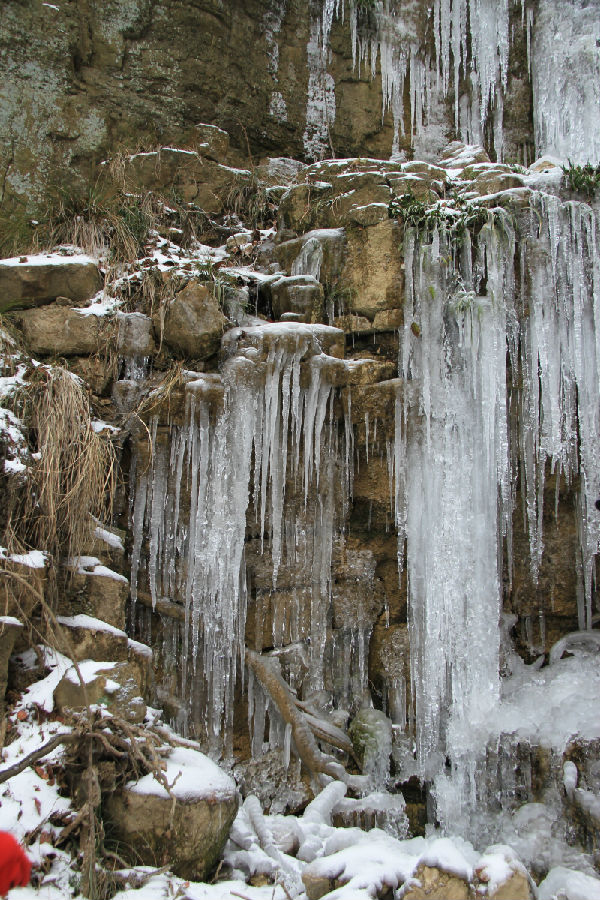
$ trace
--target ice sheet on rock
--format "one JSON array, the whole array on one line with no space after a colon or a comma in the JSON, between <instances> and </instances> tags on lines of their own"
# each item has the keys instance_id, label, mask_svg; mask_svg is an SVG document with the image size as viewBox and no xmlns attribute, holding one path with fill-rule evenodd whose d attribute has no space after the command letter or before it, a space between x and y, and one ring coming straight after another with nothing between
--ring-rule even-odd
<instances>
[{"instance_id":1,"label":"ice sheet on rock","mask_svg":"<svg viewBox=\"0 0 600 900\"><path fill-rule=\"evenodd\" d=\"M311 673L315 689L322 688L324 664L323 653L330 596L335 507L347 493L352 456L341 449L346 466L337 467L338 451L347 439L348 422L338 428L332 417L333 394L344 362L321 353L321 342L344 335L338 328L298 323L276 323L230 330L222 340L226 358L222 371L223 409L215 416L209 392L201 389L208 376L201 376L188 385L185 425L172 427L169 439L152 424L154 453L150 470L139 475L132 509L133 541L131 582L133 600L137 595L137 581L146 552L149 590L155 604L160 598L182 596L191 633L184 627L178 676L188 705L195 718L207 721L209 743L219 753L222 731L230 741L233 710L233 692L243 651L246 610L246 584L244 548L250 489L265 551L271 555L275 588L280 565L299 557L312 586ZM285 518L287 484L293 484L295 513ZM184 491L192 496L189 515L180 515ZM305 368L308 384L301 380L301 363Z\"/></svg>"},{"instance_id":2,"label":"ice sheet on rock","mask_svg":"<svg viewBox=\"0 0 600 900\"><path fill-rule=\"evenodd\" d=\"M538 887L538 900L600 900L600 879L567 868L563 866L557 866L551 870Z\"/></svg>"},{"instance_id":3,"label":"ice sheet on rock","mask_svg":"<svg viewBox=\"0 0 600 900\"><path fill-rule=\"evenodd\" d=\"M498 570L498 541L511 511L506 398L506 316L504 275L497 261L499 250L495 231L483 229L473 270L468 240L464 254L457 250L454 271L440 262L454 253L442 233L434 232L430 243L409 232L405 242L406 287L405 326L401 339L400 374L418 383L421 397L418 410L397 407L397 472L407 494L399 499L400 547L406 537L409 592L409 630L411 645L411 676L416 707L417 759L432 775L451 746L453 759L467 761L473 753L473 730L495 704L499 693L498 658L499 646L500 580ZM464 303L468 290L477 294L485 257L488 271L486 296ZM419 338L410 325L416 321L419 326ZM415 422L415 412L422 414L422 425Z\"/></svg>"}]
</instances>

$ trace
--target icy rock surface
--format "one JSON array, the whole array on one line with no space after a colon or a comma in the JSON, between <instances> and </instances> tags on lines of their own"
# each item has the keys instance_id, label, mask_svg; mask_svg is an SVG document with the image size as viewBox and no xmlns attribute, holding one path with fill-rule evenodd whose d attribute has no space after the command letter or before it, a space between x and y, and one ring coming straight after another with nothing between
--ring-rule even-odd
<instances>
[{"instance_id":1,"label":"icy rock surface","mask_svg":"<svg viewBox=\"0 0 600 900\"><path fill-rule=\"evenodd\" d=\"M539 154L550 152L577 165L600 160L600 120L598 113L600 102L600 28L597 5L580 0L554 0L540 5L536 15L531 59L536 149Z\"/></svg>"}]
</instances>

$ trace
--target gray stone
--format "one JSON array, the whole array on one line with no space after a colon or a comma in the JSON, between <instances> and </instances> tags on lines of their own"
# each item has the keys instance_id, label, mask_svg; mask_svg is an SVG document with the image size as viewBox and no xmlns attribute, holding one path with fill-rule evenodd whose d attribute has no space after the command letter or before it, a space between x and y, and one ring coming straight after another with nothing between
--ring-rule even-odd
<instances>
[{"instance_id":1,"label":"gray stone","mask_svg":"<svg viewBox=\"0 0 600 900\"><path fill-rule=\"evenodd\" d=\"M146 357L152 355L156 349L152 333L152 320L140 312L126 313L118 312L117 317L117 352L124 357Z\"/></svg>"}]
</instances>

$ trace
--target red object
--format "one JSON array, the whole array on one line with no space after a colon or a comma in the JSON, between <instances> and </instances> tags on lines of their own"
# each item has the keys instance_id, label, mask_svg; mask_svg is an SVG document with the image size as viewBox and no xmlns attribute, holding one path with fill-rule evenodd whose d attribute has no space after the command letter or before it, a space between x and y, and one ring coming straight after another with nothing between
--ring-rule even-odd
<instances>
[{"instance_id":1,"label":"red object","mask_svg":"<svg viewBox=\"0 0 600 900\"><path fill-rule=\"evenodd\" d=\"M4 896L12 887L23 887L29 885L31 870L31 863L18 842L9 832L0 831L0 896Z\"/></svg>"}]
</instances>

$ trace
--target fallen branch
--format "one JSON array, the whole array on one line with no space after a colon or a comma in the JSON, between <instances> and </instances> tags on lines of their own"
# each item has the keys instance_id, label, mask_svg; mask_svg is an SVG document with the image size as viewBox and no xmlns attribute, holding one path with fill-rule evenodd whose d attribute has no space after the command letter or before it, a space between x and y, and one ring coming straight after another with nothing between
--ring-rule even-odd
<instances>
[{"instance_id":1,"label":"fallen branch","mask_svg":"<svg viewBox=\"0 0 600 900\"><path fill-rule=\"evenodd\" d=\"M250 649L246 649L246 662L274 703L285 722L291 726L295 745L301 760L312 775L321 781L327 776L346 783L354 782L354 777L348 774L343 766L320 750L305 715L299 708L288 686L269 658L264 657Z\"/></svg>"},{"instance_id":2,"label":"fallen branch","mask_svg":"<svg viewBox=\"0 0 600 900\"><path fill-rule=\"evenodd\" d=\"M26 757L4 770L0 771L0 784L10 779L46 755L58 746L62 744L68 744L81 739L81 734L74 732L63 732L56 735L37 750L31 753Z\"/></svg>"}]
</instances>

